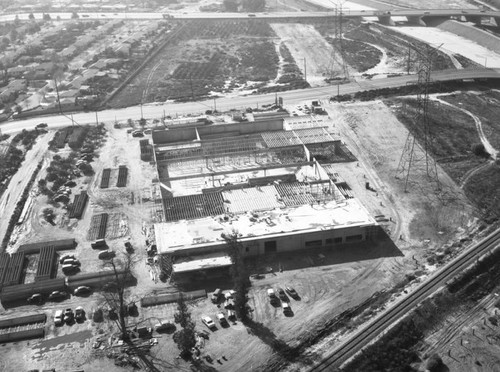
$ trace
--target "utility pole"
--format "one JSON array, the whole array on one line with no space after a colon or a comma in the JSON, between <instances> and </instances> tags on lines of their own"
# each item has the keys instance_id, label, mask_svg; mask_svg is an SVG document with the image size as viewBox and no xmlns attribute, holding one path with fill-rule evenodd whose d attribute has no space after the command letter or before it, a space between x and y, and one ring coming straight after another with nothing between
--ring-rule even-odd
<instances>
[{"instance_id":1,"label":"utility pole","mask_svg":"<svg viewBox=\"0 0 500 372\"><path fill-rule=\"evenodd\" d=\"M96 109L95 113L96 119L96 125L97 127L99 123L98 120L98 114ZM116 118L115 116L115 120L116 122Z\"/></svg>"},{"instance_id":2,"label":"utility pole","mask_svg":"<svg viewBox=\"0 0 500 372\"><path fill-rule=\"evenodd\" d=\"M140 105L141 115L141 121L143 118L143 105L142 100Z\"/></svg>"},{"instance_id":3,"label":"utility pole","mask_svg":"<svg viewBox=\"0 0 500 372\"><path fill-rule=\"evenodd\" d=\"M216 99L214 96L214 114L217 110L216 105Z\"/></svg>"},{"instance_id":4,"label":"utility pole","mask_svg":"<svg viewBox=\"0 0 500 372\"><path fill-rule=\"evenodd\" d=\"M306 57L303 58L304 64L304 80L308 81L307 80L307 74L306 61Z\"/></svg>"},{"instance_id":5,"label":"utility pole","mask_svg":"<svg viewBox=\"0 0 500 372\"><path fill-rule=\"evenodd\" d=\"M62 110L60 100L59 93L58 89L57 82L56 78L54 76L54 81L57 97L58 105L60 114L62 114Z\"/></svg>"}]
</instances>

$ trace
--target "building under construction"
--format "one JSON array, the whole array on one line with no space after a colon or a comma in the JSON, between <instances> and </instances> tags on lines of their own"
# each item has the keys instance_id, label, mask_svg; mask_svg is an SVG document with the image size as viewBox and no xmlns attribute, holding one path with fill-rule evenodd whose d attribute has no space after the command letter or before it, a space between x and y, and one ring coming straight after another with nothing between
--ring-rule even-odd
<instances>
[{"instance_id":1,"label":"building under construction","mask_svg":"<svg viewBox=\"0 0 500 372\"><path fill-rule=\"evenodd\" d=\"M335 162L354 160L340 139L329 131L329 121L323 117L304 116L227 124L209 125L195 124L153 132L153 141L164 205L164 222L154 225L158 253L168 256L174 272L187 272L227 266L231 264L222 235L237 232L247 256L323 247L330 247L368 239L378 231L377 223L351 194L350 189L335 170Z\"/></svg>"}]
</instances>

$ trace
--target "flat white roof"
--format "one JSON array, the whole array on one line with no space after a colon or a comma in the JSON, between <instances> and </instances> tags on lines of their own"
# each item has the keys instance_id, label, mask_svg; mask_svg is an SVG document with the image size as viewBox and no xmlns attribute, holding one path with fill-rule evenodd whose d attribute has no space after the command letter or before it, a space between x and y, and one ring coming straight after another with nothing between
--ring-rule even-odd
<instances>
[{"instance_id":1,"label":"flat white roof","mask_svg":"<svg viewBox=\"0 0 500 372\"><path fill-rule=\"evenodd\" d=\"M252 240L259 238L296 234L325 230L338 229L353 226L376 225L375 221L361 204L355 199L348 199L339 203L335 201L312 205L308 204L297 207L276 208L272 210L235 215L222 215L191 220L182 220L174 222L154 224L158 252L162 254L172 254L179 251L200 247L223 244L224 240L220 234L231 234L234 230L239 233L242 241Z\"/></svg>"},{"instance_id":2,"label":"flat white roof","mask_svg":"<svg viewBox=\"0 0 500 372\"><path fill-rule=\"evenodd\" d=\"M229 266L232 264L230 256L224 253L213 253L211 254L201 255L197 255L196 258L188 257L184 257L177 259L173 266L173 272L177 273L195 271L205 269L209 269Z\"/></svg>"}]
</instances>

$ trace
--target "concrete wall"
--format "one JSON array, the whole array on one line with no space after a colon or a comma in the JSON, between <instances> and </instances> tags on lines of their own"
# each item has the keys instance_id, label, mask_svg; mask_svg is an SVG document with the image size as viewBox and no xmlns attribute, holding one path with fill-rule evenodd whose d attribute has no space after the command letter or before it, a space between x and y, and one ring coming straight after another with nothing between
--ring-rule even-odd
<instances>
[{"instance_id":1,"label":"concrete wall","mask_svg":"<svg viewBox=\"0 0 500 372\"><path fill-rule=\"evenodd\" d=\"M196 131L194 127L177 129L167 130L154 130L152 133L152 139L154 144L160 144L180 142L192 141L196 139Z\"/></svg>"},{"instance_id":2,"label":"concrete wall","mask_svg":"<svg viewBox=\"0 0 500 372\"><path fill-rule=\"evenodd\" d=\"M329 247L359 241L363 241L367 239L367 232L372 226L355 226L350 227L297 234L292 234L275 237L267 237L254 239L241 242L244 248L244 254L247 256L254 256L267 254L288 252L303 249L309 249ZM174 253L175 256L193 256L215 252L219 252L227 250L227 246L223 244L208 246L201 246L189 249L180 250ZM276 250L271 249L275 244Z\"/></svg>"},{"instance_id":3,"label":"concrete wall","mask_svg":"<svg viewBox=\"0 0 500 372\"><path fill-rule=\"evenodd\" d=\"M366 240L366 227L351 227L346 228L312 232L303 234L283 236L274 238L269 238L259 239L248 244L243 243L247 255L252 256L273 253L273 246L276 246L276 253L288 252L303 249L309 249L327 247L353 242Z\"/></svg>"},{"instance_id":4,"label":"concrete wall","mask_svg":"<svg viewBox=\"0 0 500 372\"><path fill-rule=\"evenodd\" d=\"M262 132L267 131L274 131L283 130L283 118L276 118L274 119L258 121L216 125L204 125L202 122L197 128L201 140L208 137L212 137L228 135L235 136ZM165 130L155 130L152 134L153 144L159 144L181 142L192 141L196 139L195 127L189 127L187 128L180 128Z\"/></svg>"}]
</instances>

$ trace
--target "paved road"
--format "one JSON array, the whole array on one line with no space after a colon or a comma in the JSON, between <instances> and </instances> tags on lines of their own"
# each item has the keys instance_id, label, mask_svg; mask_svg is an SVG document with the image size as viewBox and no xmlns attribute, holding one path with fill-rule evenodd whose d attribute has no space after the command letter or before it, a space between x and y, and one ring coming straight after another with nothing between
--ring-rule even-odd
<instances>
[{"instance_id":1,"label":"paved road","mask_svg":"<svg viewBox=\"0 0 500 372\"><path fill-rule=\"evenodd\" d=\"M269 94L229 97L202 101L182 103L152 104L143 105L142 110L145 118L161 118L164 114L173 116L177 114L201 114L208 110L213 110L215 104L218 111L228 111L232 109L241 109L249 107L255 107L274 103L276 95L273 93ZM279 96L283 98L285 104L298 104L308 100L326 99L337 94L337 90L341 94L351 94L361 91L385 88L401 87L416 81L416 75L404 75L396 77L355 82L337 86L320 87L280 92ZM9 121L0 124L1 133L12 133L31 128L41 122L47 122L50 128L54 128L71 125L71 118L66 115L51 115L16 121ZM462 70L446 70L434 72L431 77L433 81L444 81L480 78L500 78L500 69L464 69ZM125 121L130 118L136 120L141 117L141 106L133 106L121 109L111 109L97 112L99 122ZM92 112L80 112L72 115L77 124L96 124L96 114Z\"/></svg>"},{"instance_id":2,"label":"paved road","mask_svg":"<svg viewBox=\"0 0 500 372\"><path fill-rule=\"evenodd\" d=\"M407 10L395 9L390 11L372 10L346 10L342 12L344 18L357 17L374 17L388 15L388 11L391 16L406 17L424 16L425 17L451 17L470 16L493 17L500 17L500 11L485 11L470 9L463 10L459 9L423 9ZM322 18L335 16L335 10L323 12L303 12L237 13L233 13L187 12L171 12L172 19L257 19ZM163 19L163 14L159 12L118 12L114 13L106 12L77 12L81 19L109 19L140 20ZM5 21L12 21L16 16L22 20L27 20L30 13L20 13L16 14L7 14L0 16L0 22ZM48 12L52 19L59 17L62 19L71 19L73 13L69 12ZM35 19L43 19L43 13L33 13Z\"/></svg>"},{"instance_id":3,"label":"paved road","mask_svg":"<svg viewBox=\"0 0 500 372\"><path fill-rule=\"evenodd\" d=\"M348 340L331 351L322 361L311 368L310 371L332 371L333 367L337 367L361 350L365 346L383 333L388 327L411 311L420 303L432 294L449 280L464 270L473 263L477 258L500 245L500 228L453 260L429 278L411 293L397 302L358 331Z\"/></svg>"}]
</instances>

